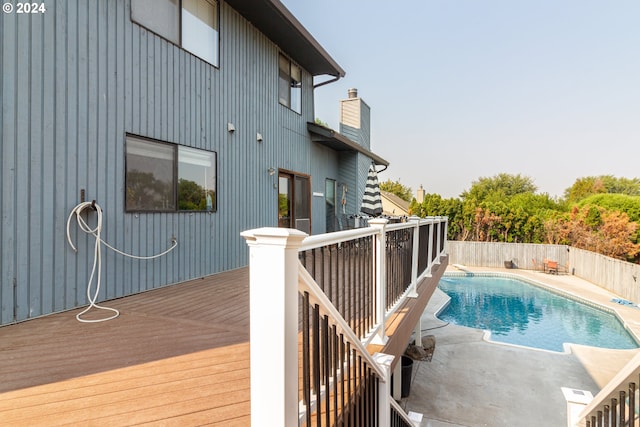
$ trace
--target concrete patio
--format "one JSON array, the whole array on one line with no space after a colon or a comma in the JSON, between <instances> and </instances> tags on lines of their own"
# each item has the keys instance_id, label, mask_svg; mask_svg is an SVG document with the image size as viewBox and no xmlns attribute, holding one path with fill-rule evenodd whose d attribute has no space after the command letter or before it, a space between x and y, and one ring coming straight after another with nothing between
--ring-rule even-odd
<instances>
[{"instance_id":1,"label":"concrete patio","mask_svg":"<svg viewBox=\"0 0 640 427\"><path fill-rule=\"evenodd\" d=\"M611 350L573 345L571 354L562 354L488 342L483 338L483 331L444 323L432 315L440 309L448 297L437 289L423 316L423 335L435 335L436 347L431 361L414 362L410 397L402 400L402 407L425 415L421 426L438 427L465 426L567 426L566 403L560 387L566 387L590 391L594 396L639 350ZM553 276L539 272L520 270L469 268L471 272L496 271L521 275L612 308L627 324L630 330L638 336L640 321L640 310L611 302L614 295L584 280L568 275ZM451 265L448 271L460 271Z\"/></svg>"}]
</instances>

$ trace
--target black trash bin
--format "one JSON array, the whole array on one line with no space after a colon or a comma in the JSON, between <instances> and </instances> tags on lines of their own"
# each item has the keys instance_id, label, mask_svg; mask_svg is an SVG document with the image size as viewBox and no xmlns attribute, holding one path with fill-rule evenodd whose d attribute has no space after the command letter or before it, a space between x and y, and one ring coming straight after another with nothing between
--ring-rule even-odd
<instances>
[{"instance_id":1,"label":"black trash bin","mask_svg":"<svg viewBox=\"0 0 640 427\"><path fill-rule=\"evenodd\" d=\"M409 396L410 392L411 379L412 375L413 359L406 356L402 356L401 363L402 363L401 372L401 398L405 398Z\"/></svg>"}]
</instances>

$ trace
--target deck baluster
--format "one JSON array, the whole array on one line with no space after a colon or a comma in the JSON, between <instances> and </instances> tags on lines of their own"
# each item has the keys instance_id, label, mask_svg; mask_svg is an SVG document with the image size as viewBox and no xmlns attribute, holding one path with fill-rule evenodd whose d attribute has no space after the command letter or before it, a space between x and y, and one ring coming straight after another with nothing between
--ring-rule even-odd
<instances>
[{"instance_id":1,"label":"deck baluster","mask_svg":"<svg viewBox=\"0 0 640 427\"><path fill-rule=\"evenodd\" d=\"M613 427L617 427L617 416L616 409L618 405L617 403L617 399L612 397L611 402L611 426Z\"/></svg>"},{"instance_id":2,"label":"deck baluster","mask_svg":"<svg viewBox=\"0 0 640 427\"><path fill-rule=\"evenodd\" d=\"M629 402L628 406L629 416L629 424L636 426L635 407L636 384L634 382L630 382L629 385Z\"/></svg>"},{"instance_id":3,"label":"deck baluster","mask_svg":"<svg viewBox=\"0 0 640 427\"><path fill-rule=\"evenodd\" d=\"M311 424L311 391L310 368L310 340L309 336L310 332L309 311L309 295L306 291L303 296L302 311L302 350L303 362L302 360L303 368L303 398L306 409L306 423L309 427Z\"/></svg>"}]
</instances>

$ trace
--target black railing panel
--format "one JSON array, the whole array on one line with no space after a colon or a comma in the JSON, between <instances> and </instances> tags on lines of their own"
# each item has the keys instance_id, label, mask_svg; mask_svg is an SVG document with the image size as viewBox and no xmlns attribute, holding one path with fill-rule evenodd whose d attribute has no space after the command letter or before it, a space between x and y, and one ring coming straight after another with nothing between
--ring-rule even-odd
<instances>
[{"instance_id":1,"label":"black railing panel","mask_svg":"<svg viewBox=\"0 0 640 427\"><path fill-rule=\"evenodd\" d=\"M414 233L412 228L406 228L388 231L386 235L386 295L387 309L394 305L409 287L411 285L412 277L413 237Z\"/></svg>"},{"instance_id":2,"label":"black railing panel","mask_svg":"<svg viewBox=\"0 0 640 427\"><path fill-rule=\"evenodd\" d=\"M432 257L431 262L435 262L439 255L438 246L438 229L439 225L437 224L431 224L434 228L432 235Z\"/></svg>"},{"instance_id":3,"label":"black railing panel","mask_svg":"<svg viewBox=\"0 0 640 427\"><path fill-rule=\"evenodd\" d=\"M428 254L429 250L429 233L434 224L427 224L419 225L418 258L418 276L420 276L424 273L427 268L429 264Z\"/></svg>"},{"instance_id":4,"label":"black railing panel","mask_svg":"<svg viewBox=\"0 0 640 427\"><path fill-rule=\"evenodd\" d=\"M300 395L304 411L301 418L301 426L335 426L342 425L363 426L378 426L379 378L360 352L345 339L344 335L337 332L336 326L332 325L327 315L321 315L319 306L310 304L309 294L305 292L300 296L301 314L300 326L301 330L301 356L298 362L302 364L300 371L302 376Z\"/></svg>"},{"instance_id":5,"label":"black railing panel","mask_svg":"<svg viewBox=\"0 0 640 427\"><path fill-rule=\"evenodd\" d=\"M391 409L390 420L390 424L389 422L390 427L413 427L412 424L408 423L396 409L392 406Z\"/></svg>"},{"instance_id":6,"label":"black railing panel","mask_svg":"<svg viewBox=\"0 0 640 427\"><path fill-rule=\"evenodd\" d=\"M373 252L374 248L373 235L299 252L299 259L303 265L353 330L360 338L364 338L378 322L377 315L375 308L375 269Z\"/></svg>"}]
</instances>

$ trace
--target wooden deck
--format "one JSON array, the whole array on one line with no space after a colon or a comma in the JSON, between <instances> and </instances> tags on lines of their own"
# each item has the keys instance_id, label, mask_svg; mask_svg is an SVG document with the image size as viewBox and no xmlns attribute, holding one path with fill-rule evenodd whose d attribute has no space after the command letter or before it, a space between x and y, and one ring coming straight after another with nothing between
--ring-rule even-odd
<instances>
[{"instance_id":1,"label":"wooden deck","mask_svg":"<svg viewBox=\"0 0 640 427\"><path fill-rule=\"evenodd\" d=\"M119 309L121 316L111 321L93 324L79 323L75 318L76 311L65 312L0 328L0 424L13 426L92 425L109 426L134 425L250 425L249 328L249 281L248 267L108 302L103 305Z\"/></svg>"},{"instance_id":2,"label":"wooden deck","mask_svg":"<svg viewBox=\"0 0 640 427\"><path fill-rule=\"evenodd\" d=\"M120 317L110 321L92 324L78 322L75 317L77 310L52 315L0 328L0 425L20 426L91 425L102 426L144 425L182 426L201 425L250 426L249 278L249 268L243 268L107 302L103 305L120 310ZM419 298L407 300L387 322L388 343L383 347L369 346L370 352L381 351L398 356L404 352L410 335L448 262L444 256L442 264L433 269L433 277L423 280L418 287Z\"/></svg>"}]
</instances>

